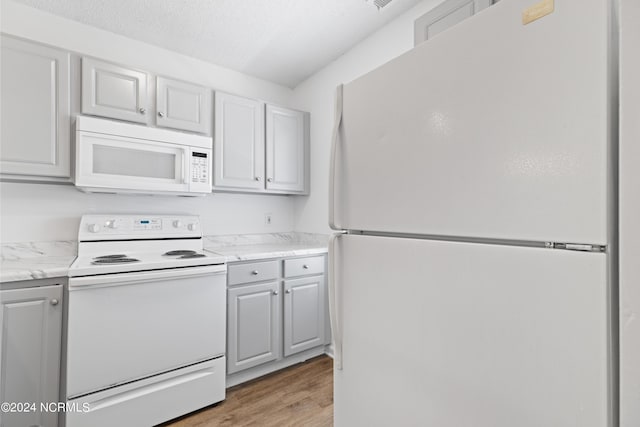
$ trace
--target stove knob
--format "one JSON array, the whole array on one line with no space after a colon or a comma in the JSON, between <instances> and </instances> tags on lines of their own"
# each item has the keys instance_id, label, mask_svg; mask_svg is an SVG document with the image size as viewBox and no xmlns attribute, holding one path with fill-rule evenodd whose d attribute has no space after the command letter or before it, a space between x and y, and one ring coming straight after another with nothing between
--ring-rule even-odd
<instances>
[{"instance_id":1,"label":"stove knob","mask_svg":"<svg viewBox=\"0 0 640 427\"><path fill-rule=\"evenodd\" d=\"M197 228L197 224L193 223L190 223L188 226L188 230L191 231L195 231Z\"/></svg>"},{"instance_id":2,"label":"stove knob","mask_svg":"<svg viewBox=\"0 0 640 427\"><path fill-rule=\"evenodd\" d=\"M182 227L182 222L179 220L174 220L173 223L174 228L178 228Z\"/></svg>"},{"instance_id":3,"label":"stove knob","mask_svg":"<svg viewBox=\"0 0 640 427\"><path fill-rule=\"evenodd\" d=\"M93 233L95 233L99 232L101 228L99 224L89 224L88 227L89 231Z\"/></svg>"},{"instance_id":4,"label":"stove knob","mask_svg":"<svg viewBox=\"0 0 640 427\"><path fill-rule=\"evenodd\" d=\"M117 227L117 225L116 220L110 220L106 221L106 226L112 229L116 229Z\"/></svg>"}]
</instances>

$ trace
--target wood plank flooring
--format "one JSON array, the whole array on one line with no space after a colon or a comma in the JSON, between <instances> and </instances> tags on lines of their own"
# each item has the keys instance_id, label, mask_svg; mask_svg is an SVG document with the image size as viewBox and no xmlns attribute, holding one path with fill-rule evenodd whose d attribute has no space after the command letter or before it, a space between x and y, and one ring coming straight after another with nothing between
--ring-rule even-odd
<instances>
[{"instance_id":1,"label":"wood plank flooring","mask_svg":"<svg viewBox=\"0 0 640 427\"><path fill-rule=\"evenodd\" d=\"M282 427L287 426L324 427L333 425L333 360L324 355L255 380L228 389L225 401L164 424L161 427L246 426Z\"/></svg>"}]
</instances>

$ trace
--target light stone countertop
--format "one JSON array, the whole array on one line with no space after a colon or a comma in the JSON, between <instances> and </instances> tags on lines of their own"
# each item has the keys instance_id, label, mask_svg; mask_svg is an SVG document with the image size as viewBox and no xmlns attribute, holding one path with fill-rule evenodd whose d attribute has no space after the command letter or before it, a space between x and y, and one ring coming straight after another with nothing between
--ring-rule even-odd
<instances>
[{"instance_id":1,"label":"light stone countertop","mask_svg":"<svg viewBox=\"0 0 640 427\"><path fill-rule=\"evenodd\" d=\"M9 282L47 278L66 277L68 273L68 268L77 256L77 241L57 241L51 242L9 243L0 245L0 282Z\"/></svg>"},{"instance_id":2,"label":"light stone countertop","mask_svg":"<svg viewBox=\"0 0 640 427\"><path fill-rule=\"evenodd\" d=\"M322 254L327 252L328 236L324 235L305 233L291 233L258 234L223 236L205 236L205 251L216 254L225 256L228 262L256 260L283 257L289 257Z\"/></svg>"},{"instance_id":3,"label":"light stone countertop","mask_svg":"<svg viewBox=\"0 0 640 427\"><path fill-rule=\"evenodd\" d=\"M205 236L204 247L206 251L222 257L228 262L320 254L327 252L328 236L315 234L290 232L290 233L256 234L220 236ZM70 266L77 256L77 241L57 241L50 242L9 243L0 245L1 258L0 263L0 282L8 282L60 277L66 277Z\"/></svg>"}]
</instances>

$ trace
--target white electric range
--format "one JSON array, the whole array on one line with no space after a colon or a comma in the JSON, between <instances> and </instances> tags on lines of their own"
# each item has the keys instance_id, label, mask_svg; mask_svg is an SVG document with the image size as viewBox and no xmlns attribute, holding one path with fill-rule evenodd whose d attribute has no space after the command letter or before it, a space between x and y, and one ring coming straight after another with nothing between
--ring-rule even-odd
<instances>
[{"instance_id":1,"label":"white electric range","mask_svg":"<svg viewBox=\"0 0 640 427\"><path fill-rule=\"evenodd\" d=\"M199 218L195 216L137 215L85 215L80 222L78 256L69 271L67 328L65 360L63 368L64 392L68 405L75 410L64 413L63 422L67 427L84 426L132 426L157 424L222 400L225 396L226 294L226 266L223 259L203 252L203 239Z\"/></svg>"}]
</instances>

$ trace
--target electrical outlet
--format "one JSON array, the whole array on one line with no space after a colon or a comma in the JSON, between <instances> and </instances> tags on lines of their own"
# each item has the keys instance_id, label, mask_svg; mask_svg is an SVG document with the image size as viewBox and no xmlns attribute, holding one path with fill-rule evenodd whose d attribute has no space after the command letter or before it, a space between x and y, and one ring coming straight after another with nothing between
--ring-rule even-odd
<instances>
[{"instance_id":1,"label":"electrical outlet","mask_svg":"<svg viewBox=\"0 0 640 427\"><path fill-rule=\"evenodd\" d=\"M272 223L272 214L270 213L266 213L265 216L265 225L271 225Z\"/></svg>"}]
</instances>

